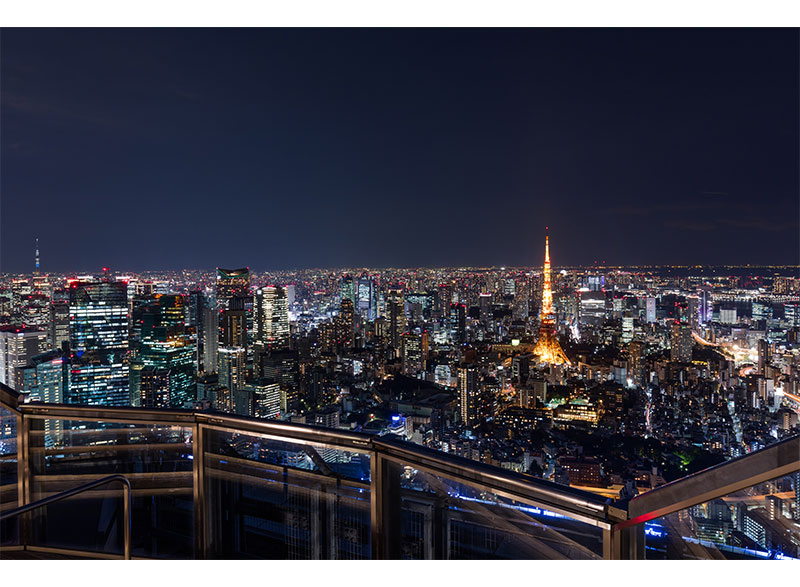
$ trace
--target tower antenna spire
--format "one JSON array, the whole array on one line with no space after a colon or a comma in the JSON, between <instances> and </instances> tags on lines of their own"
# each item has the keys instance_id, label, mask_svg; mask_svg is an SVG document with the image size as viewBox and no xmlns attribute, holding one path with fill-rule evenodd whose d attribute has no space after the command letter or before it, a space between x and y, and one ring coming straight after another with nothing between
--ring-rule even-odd
<instances>
[{"instance_id":1,"label":"tower antenna spire","mask_svg":"<svg viewBox=\"0 0 800 587\"><path fill-rule=\"evenodd\" d=\"M36 243L35 248L35 271L37 275L39 270L40 264L40 259L38 241L38 236L35 240Z\"/></svg>"}]
</instances>

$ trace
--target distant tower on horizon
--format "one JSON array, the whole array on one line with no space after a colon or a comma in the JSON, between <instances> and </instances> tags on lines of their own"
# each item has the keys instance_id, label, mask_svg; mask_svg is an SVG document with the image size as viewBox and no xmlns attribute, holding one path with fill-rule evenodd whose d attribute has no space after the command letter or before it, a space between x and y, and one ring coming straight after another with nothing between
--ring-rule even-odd
<instances>
[{"instance_id":1,"label":"distant tower on horizon","mask_svg":"<svg viewBox=\"0 0 800 587\"><path fill-rule=\"evenodd\" d=\"M555 317L552 300L551 279L551 269L549 251L549 235L546 235L545 256L543 271L542 306L540 313L540 320L539 337L533 353L538 355L541 362L556 364L571 364L560 345L555 334Z\"/></svg>"},{"instance_id":2,"label":"distant tower on horizon","mask_svg":"<svg viewBox=\"0 0 800 587\"><path fill-rule=\"evenodd\" d=\"M40 257L38 243L38 237L36 238L35 257L35 274L37 274L38 276L40 264Z\"/></svg>"}]
</instances>

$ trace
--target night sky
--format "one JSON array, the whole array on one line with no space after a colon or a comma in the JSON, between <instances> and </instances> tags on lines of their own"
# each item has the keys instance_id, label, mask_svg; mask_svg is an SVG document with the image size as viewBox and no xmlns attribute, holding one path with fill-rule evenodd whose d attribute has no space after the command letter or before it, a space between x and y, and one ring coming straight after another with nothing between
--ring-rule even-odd
<instances>
[{"instance_id":1,"label":"night sky","mask_svg":"<svg viewBox=\"0 0 800 587\"><path fill-rule=\"evenodd\" d=\"M2 66L1 158L2 272L32 271L35 236L39 236L43 271L175 269L248 266L255 268L530 265L542 263L544 226L550 225L553 264L797 264L800 254L798 29L278 29L43 29L4 29L0 38Z\"/></svg>"}]
</instances>

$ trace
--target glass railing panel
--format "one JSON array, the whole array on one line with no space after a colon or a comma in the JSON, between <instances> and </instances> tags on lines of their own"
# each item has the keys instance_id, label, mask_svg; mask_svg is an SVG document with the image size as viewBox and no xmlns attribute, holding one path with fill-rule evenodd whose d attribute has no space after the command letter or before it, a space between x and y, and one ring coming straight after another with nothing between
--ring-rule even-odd
<instances>
[{"instance_id":1,"label":"glass railing panel","mask_svg":"<svg viewBox=\"0 0 800 587\"><path fill-rule=\"evenodd\" d=\"M205 511L207 530L207 554L209 558L252 559L367 559L371 557L370 530L370 455L316 444L300 444L254 435L209 429L205 431Z\"/></svg>"},{"instance_id":2,"label":"glass railing panel","mask_svg":"<svg viewBox=\"0 0 800 587\"><path fill-rule=\"evenodd\" d=\"M123 474L130 480L133 492L132 527L132 555L137 556L163 558L192 558L194 554L192 428L178 425L104 422L31 418L30 463L32 478L32 500L40 499L111 474ZM46 507L35 515L33 526L33 545L122 554L121 534L115 529L122 524L122 487L112 484Z\"/></svg>"},{"instance_id":3,"label":"glass railing panel","mask_svg":"<svg viewBox=\"0 0 800 587\"><path fill-rule=\"evenodd\" d=\"M18 416L12 411L0 406L0 512L18 507L18 465L17 454L18 440L17 436L18 430ZM14 519L0 523L0 545L7 545L18 544L18 520Z\"/></svg>"},{"instance_id":4,"label":"glass railing panel","mask_svg":"<svg viewBox=\"0 0 800 587\"><path fill-rule=\"evenodd\" d=\"M749 560L783 558L800 558L800 472L796 472L662 517L645 524L645 556L649 559L740 559Z\"/></svg>"},{"instance_id":5,"label":"glass railing panel","mask_svg":"<svg viewBox=\"0 0 800 587\"><path fill-rule=\"evenodd\" d=\"M410 466L401 466L393 469L400 472L401 516L401 542L398 556L408 559L600 559L603 552L603 536L602 529L532 505L509 499L473 486L418 470Z\"/></svg>"}]
</instances>

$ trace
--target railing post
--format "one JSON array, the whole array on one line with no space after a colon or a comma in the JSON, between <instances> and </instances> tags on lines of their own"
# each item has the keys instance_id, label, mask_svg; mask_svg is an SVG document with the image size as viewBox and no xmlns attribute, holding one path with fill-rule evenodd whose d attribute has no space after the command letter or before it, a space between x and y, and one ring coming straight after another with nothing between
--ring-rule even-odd
<instances>
[{"instance_id":1,"label":"railing post","mask_svg":"<svg viewBox=\"0 0 800 587\"><path fill-rule=\"evenodd\" d=\"M206 521L205 486L205 455L204 441L205 431L202 423L197 422L193 427L193 440L192 445L193 453L193 507L194 529L194 541L195 559L207 559L206 544L206 534L207 530Z\"/></svg>"},{"instance_id":2,"label":"railing post","mask_svg":"<svg viewBox=\"0 0 800 587\"><path fill-rule=\"evenodd\" d=\"M378 452L371 452L370 461L370 477L371 481L370 492L371 518L371 548L373 560L382 560L386 558L383 552L381 518L383 480L380 471L379 459L381 458Z\"/></svg>"},{"instance_id":3,"label":"railing post","mask_svg":"<svg viewBox=\"0 0 800 587\"><path fill-rule=\"evenodd\" d=\"M32 471L30 430L32 419L20 414L21 429L18 432L18 438L21 442L21 447L18 443L18 467L19 481L18 485L22 490L19 501L21 506L27 505L32 502ZM26 513L19 519L20 544L27 548L33 538L33 513Z\"/></svg>"},{"instance_id":4,"label":"railing post","mask_svg":"<svg viewBox=\"0 0 800 587\"><path fill-rule=\"evenodd\" d=\"M603 551L604 559L617 560L641 560L645 559L644 538L644 526L641 524L622 528L618 528L615 524L611 529L605 529L603 535Z\"/></svg>"},{"instance_id":5,"label":"railing post","mask_svg":"<svg viewBox=\"0 0 800 587\"><path fill-rule=\"evenodd\" d=\"M122 483L123 487L123 513L124 535L124 554L123 556L124 560L131 560L132 519L131 518L131 487L129 482L126 480Z\"/></svg>"},{"instance_id":6,"label":"railing post","mask_svg":"<svg viewBox=\"0 0 800 587\"><path fill-rule=\"evenodd\" d=\"M401 558L401 534L402 530L401 521L400 466L376 451L371 467L372 485L372 542L374 558L381 560Z\"/></svg>"}]
</instances>

